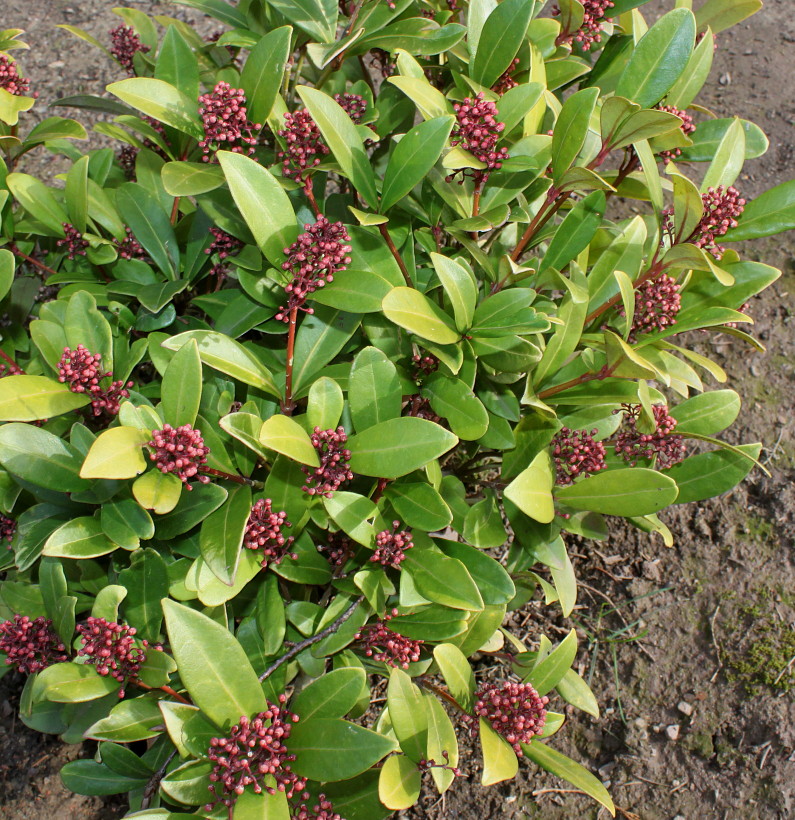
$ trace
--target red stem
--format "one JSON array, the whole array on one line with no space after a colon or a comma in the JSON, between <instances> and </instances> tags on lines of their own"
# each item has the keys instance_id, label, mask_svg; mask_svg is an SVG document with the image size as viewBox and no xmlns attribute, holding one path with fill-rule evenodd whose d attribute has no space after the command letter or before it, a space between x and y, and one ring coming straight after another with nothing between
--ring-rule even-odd
<instances>
[{"instance_id":1,"label":"red stem","mask_svg":"<svg viewBox=\"0 0 795 820\"><path fill-rule=\"evenodd\" d=\"M182 695L169 686L165 685L158 687L152 687L146 684L138 678L131 680L132 683L140 688L151 691L158 688L165 693L182 703L192 705L192 701Z\"/></svg>"},{"instance_id":2,"label":"red stem","mask_svg":"<svg viewBox=\"0 0 795 820\"><path fill-rule=\"evenodd\" d=\"M295 341L298 307L290 309L286 361L285 397L282 406L283 412L287 415L291 415L296 406L292 396Z\"/></svg>"},{"instance_id":3,"label":"red stem","mask_svg":"<svg viewBox=\"0 0 795 820\"><path fill-rule=\"evenodd\" d=\"M176 226L179 214L180 197L178 195L174 200L172 208L170 220L172 226Z\"/></svg>"},{"instance_id":4,"label":"red stem","mask_svg":"<svg viewBox=\"0 0 795 820\"><path fill-rule=\"evenodd\" d=\"M219 470L211 468L203 468L202 473L225 479L241 485L252 485L254 482L247 478L238 475L232 474Z\"/></svg>"},{"instance_id":5,"label":"red stem","mask_svg":"<svg viewBox=\"0 0 795 820\"><path fill-rule=\"evenodd\" d=\"M48 276L57 274L57 271L49 267L32 257L24 253L15 246L13 246L12 249L13 253L48 274Z\"/></svg>"},{"instance_id":6,"label":"red stem","mask_svg":"<svg viewBox=\"0 0 795 820\"><path fill-rule=\"evenodd\" d=\"M25 371L7 354L0 348L0 357L1 357L18 372L19 375L24 375Z\"/></svg>"},{"instance_id":7,"label":"red stem","mask_svg":"<svg viewBox=\"0 0 795 820\"><path fill-rule=\"evenodd\" d=\"M378 227L383 238L399 267L406 283L407 287L413 287L409 272L401 256L390 235L385 223L381 223Z\"/></svg>"}]
</instances>

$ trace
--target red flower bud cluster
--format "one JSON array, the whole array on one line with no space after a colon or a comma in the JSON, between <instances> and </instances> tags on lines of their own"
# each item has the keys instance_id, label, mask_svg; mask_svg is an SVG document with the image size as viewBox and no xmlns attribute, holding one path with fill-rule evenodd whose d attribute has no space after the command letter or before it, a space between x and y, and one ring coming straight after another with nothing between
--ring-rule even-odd
<instances>
[{"instance_id":1,"label":"red flower bud cluster","mask_svg":"<svg viewBox=\"0 0 795 820\"><path fill-rule=\"evenodd\" d=\"M326 216L320 216L314 225L305 225L305 233L300 234L292 245L284 249L287 259L282 265L283 270L292 272L293 279L284 287L288 297L288 303L275 316L276 320L288 322L290 314L296 308L312 314L313 309L304 307L307 297L326 284L332 282L335 274L346 269L351 260L349 255L351 247L348 243L350 238L342 222L330 223Z\"/></svg>"},{"instance_id":2,"label":"red flower bud cluster","mask_svg":"<svg viewBox=\"0 0 795 820\"><path fill-rule=\"evenodd\" d=\"M253 133L261 128L261 124L253 123L247 117L246 97L243 89L232 88L229 83L222 81L217 83L213 91L199 96L199 112L202 119L204 131L204 139L198 142L204 153L201 161L210 162L211 158L210 154L221 149L251 156L255 153L257 138Z\"/></svg>"},{"instance_id":3,"label":"red flower bud cluster","mask_svg":"<svg viewBox=\"0 0 795 820\"><path fill-rule=\"evenodd\" d=\"M661 111L669 113L682 118L681 130L686 137L695 132L696 126L691 115L685 111L674 106L661 104L655 107ZM679 147L674 149L661 151L659 154L665 165L682 155L682 151Z\"/></svg>"},{"instance_id":4,"label":"red flower bud cluster","mask_svg":"<svg viewBox=\"0 0 795 820\"><path fill-rule=\"evenodd\" d=\"M581 0L585 12L582 25L578 31L569 33L558 39L559 43L574 41L578 43L583 51L589 51L593 44L601 42L602 31L601 24L608 10L614 6L613 0ZM556 7L553 11L554 16L560 15L560 9Z\"/></svg>"},{"instance_id":5,"label":"red flower bud cluster","mask_svg":"<svg viewBox=\"0 0 795 820\"><path fill-rule=\"evenodd\" d=\"M483 170L463 169L472 172L472 176L480 183L486 180L490 171L501 168L503 160L508 159L508 150L503 147L497 150L496 145L505 126L496 119L498 113L495 103L484 99L483 92L479 92L476 98L466 98L461 102L454 105L457 121L452 133L451 142L453 146L459 145L488 166ZM451 181L455 174L447 176L447 181Z\"/></svg>"},{"instance_id":6,"label":"red flower bud cluster","mask_svg":"<svg viewBox=\"0 0 795 820\"><path fill-rule=\"evenodd\" d=\"M324 555L332 566L339 567L344 565L352 551L353 543L349 537L342 531L332 532L327 531L326 534L327 543L318 546L318 550Z\"/></svg>"},{"instance_id":7,"label":"red flower bud cluster","mask_svg":"<svg viewBox=\"0 0 795 820\"><path fill-rule=\"evenodd\" d=\"M134 259L145 260L149 259L148 255L141 244L137 240L129 227L125 227L126 237L122 240L113 240L120 258L129 260Z\"/></svg>"},{"instance_id":8,"label":"red flower bud cluster","mask_svg":"<svg viewBox=\"0 0 795 820\"><path fill-rule=\"evenodd\" d=\"M616 436L615 453L621 456L634 467L640 459L651 460L655 455L657 459L656 465L660 469L666 469L683 460L686 451L683 436L674 433L678 421L669 415L667 405L654 405L652 409L654 414L655 428L653 433L646 434L637 429L637 423L641 410L641 405L622 404L622 409L614 412L623 412L623 422L627 427Z\"/></svg>"},{"instance_id":9,"label":"red flower bud cluster","mask_svg":"<svg viewBox=\"0 0 795 820\"><path fill-rule=\"evenodd\" d=\"M138 35L132 27L121 24L110 31L111 43L110 53L117 61L131 76L135 76L134 55L138 52L146 53L150 51L150 47L142 43Z\"/></svg>"},{"instance_id":10,"label":"red flower bud cluster","mask_svg":"<svg viewBox=\"0 0 795 820\"><path fill-rule=\"evenodd\" d=\"M429 399L425 398L418 394L414 394L406 406L405 414L410 416L425 419L441 425L444 419L434 412Z\"/></svg>"},{"instance_id":11,"label":"red flower bud cluster","mask_svg":"<svg viewBox=\"0 0 795 820\"><path fill-rule=\"evenodd\" d=\"M16 520L0 513L0 541L5 541L10 544L12 541L16 532L17 526Z\"/></svg>"},{"instance_id":12,"label":"red flower bud cluster","mask_svg":"<svg viewBox=\"0 0 795 820\"><path fill-rule=\"evenodd\" d=\"M319 456L320 464L317 468L302 467L303 472L308 476L307 484L303 486L302 490L310 495L322 495L328 498L344 483L353 479L353 474L348 465L351 455L351 451L344 447L347 441L347 436L344 432L344 428L340 426L336 430L332 429L323 430L316 426L310 439Z\"/></svg>"},{"instance_id":13,"label":"red flower bud cluster","mask_svg":"<svg viewBox=\"0 0 795 820\"><path fill-rule=\"evenodd\" d=\"M82 345L78 345L76 350L65 347L58 366L59 382L68 384L71 391L77 393L87 393L91 398L91 407L95 418L101 415L116 416L119 411L121 399L129 397L128 388L132 386L132 380L125 385L121 380L112 381L107 388L103 388L100 383L103 379L112 378L112 371L103 371L100 354L92 354Z\"/></svg>"},{"instance_id":14,"label":"red flower bud cluster","mask_svg":"<svg viewBox=\"0 0 795 820\"><path fill-rule=\"evenodd\" d=\"M188 483L189 479L196 477L202 483L209 483L209 476L197 475L199 471L207 462L206 456L210 451L204 442L200 432L187 424L175 429L168 423L160 430L153 431L153 438L147 445L155 450L150 453L150 458L162 473L173 473L186 485L188 490L192 489Z\"/></svg>"},{"instance_id":15,"label":"red flower bud cluster","mask_svg":"<svg viewBox=\"0 0 795 820\"><path fill-rule=\"evenodd\" d=\"M0 624L0 651L6 655L6 665L15 665L20 673L33 674L54 664L69 661L65 646L52 628L52 621L43 617L38 617L34 620L18 614L11 620L7 620Z\"/></svg>"},{"instance_id":16,"label":"red flower bud cluster","mask_svg":"<svg viewBox=\"0 0 795 820\"><path fill-rule=\"evenodd\" d=\"M211 227L210 231L214 238L213 242L205 251L206 254L217 254L219 262L212 266L208 275L221 277L225 275L228 269L228 265L224 262L227 258L236 256L243 247L245 243L217 227Z\"/></svg>"},{"instance_id":17,"label":"red flower bud cluster","mask_svg":"<svg viewBox=\"0 0 795 820\"><path fill-rule=\"evenodd\" d=\"M564 426L551 441L551 450L556 470L556 483L560 485L572 484L580 475L591 475L607 468L605 461L606 451L603 443L592 438L597 434L597 430L592 430L590 434L585 430L574 431Z\"/></svg>"},{"instance_id":18,"label":"red flower bud cluster","mask_svg":"<svg viewBox=\"0 0 795 820\"><path fill-rule=\"evenodd\" d=\"M0 378L7 376L17 375L21 375L23 371L14 363L8 363L0 361Z\"/></svg>"},{"instance_id":19,"label":"red flower bud cluster","mask_svg":"<svg viewBox=\"0 0 795 820\"><path fill-rule=\"evenodd\" d=\"M438 763L433 759L420 759L417 764L418 767L422 773L428 772L433 768L446 769L452 772L456 778L463 776L461 770L457 767L450 766L449 761L449 752L444 749L441 753L445 763Z\"/></svg>"},{"instance_id":20,"label":"red flower bud cluster","mask_svg":"<svg viewBox=\"0 0 795 820\"><path fill-rule=\"evenodd\" d=\"M681 306L680 285L671 277L663 273L653 278L648 280L638 287L636 292L635 311L628 339L629 343L635 343L638 334L648 333L666 328L674 325ZM625 315L623 308L619 308L620 315Z\"/></svg>"},{"instance_id":21,"label":"red flower bud cluster","mask_svg":"<svg viewBox=\"0 0 795 820\"><path fill-rule=\"evenodd\" d=\"M277 156L283 163L283 175L301 183L306 187L310 185L308 172L321 162L321 158L329 153L329 148L322 142L322 135L307 109L302 109L293 113L285 112L285 127L277 133L286 143L285 150L278 151Z\"/></svg>"},{"instance_id":22,"label":"red flower bud cluster","mask_svg":"<svg viewBox=\"0 0 795 820\"><path fill-rule=\"evenodd\" d=\"M520 85L512 76L519 64L520 60L517 56L498 79L492 87L492 90L500 96L502 96L511 89Z\"/></svg>"},{"instance_id":23,"label":"red flower bud cluster","mask_svg":"<svg viewBox=\"0 0 795 820\"><path fill-rule=\"evenodd\" d=\"M739 309L738 307L738 312L743 314L748 315L751 306L749 302L745 302ZM731 328L735 329L738 328L739 324L738 322L726 322L725 325L726 328ZM2 376L1 372L0 376Z\"/></svg>"},{"instance_id":24,"label":"red flower bud cluster","mask_svg":"<svg viewBox=\"0 0 795 820\"><path fill-rule=\"evenodd\" d=\"M415 368L412 374L412 379L416 382L421 382L424 377L436 372L440 363L438 358L429 354L422 356L416 353L412 358Z\"/></svg>"},{"instance_id":25,"label":"red flower bud cluster","mask_svg":"<svg viewBox=\"0 0 795 820\"><path fill-rule=\"evenodd\" d=\"M292 771L290 764L296 756L289 754L285 743L290 737L292 725L300 719L284 707L286 697L280 694L277 705L268 701L268 708L251 719L245 716L241 717L238 725L233 726L228 737L211 739L207 757L213 762L210 790L217 799L205 807L208 812L219 802L231 808L247 786L252 786L255 793L259 794L265 791L271 794L284 791L288 798L305 788L306 782ZM275 787L268 785L265 781L270 776L277 782Z\"/></svg>"},{"instance_id":26,"label":"red flower bud cluster","mask_svg":"<svg viewBox=\"0 0 795 820\"><path fill-rule=\"evenodd\" d=\"M289 551L294 540L294 536L284 536L282 532L283 528L292 526L288 520L284 511L273 512L271 499L259 499L252 507L245 530L243 544L246 548L263 552L262 568L266 568L270 563L277 565L286 557L297 558L296 554Z\"/></svg>"},{"instance_id":27,"label":"red flower bud cluster","mask_svg":"<svg viewBox=\"0 0 795 820\"><path fill-rule=\"evenodd\" d=\"M529 743L534 736L541 734L546 721L546 709L549 699L539 695L532 685L525 683L504 682L500 684L483 684L476 693L475 714L487 721L495 731L504 737L512 746L518 756L522 755L521 743Z\"/></svg>"},{"instance_id":28,"label":"red flower bud cluster","mask_svg":"<svg viewBox=\"0 0 795 820\"><path fill-rule=\"evenodd\" d=\"M360 124L367 111L367 101L360 95L348 92L334 95L334 100L343 108L350 118L356 124Z\"/></svg>"},{"instance_id":29,"label":"red flower bud cluster","mask_svg":"<svg viewBox=\"0 0 795 820\"><path fill-rule=\"evenodd\" d=\"M87 663L94 665L99 675L112 677L124 686L128 680L135 678L146 659L146 650L149 645L147 641L141 641L142 646L138 646L135 639L136 628L114 622L110 622L103 618L89 616L86 624L77 626L82 646L78 651L78 655L87 659ZM119 697L123 697L125 693L123 687L119 693Z\"/></svg>"},{"instance_id":30,"label":"red flower bud cluster","mask_svg":"<svg viewBox=\"0 0 795 820\"><path fill-rule=\"evenodd\" d=\"M307 792L302 795L303 802L294 809L292 815L292 820L344 820L339 813L335 811L331 802L327 800L324 794L319 794L316 802L309 806L306 802L311 797Z\"/></svg>"},{"instance_id":31,"label":"red flower bud cluster","mask_svg":"<svg viewBox=\"0 0 795 820\"><path fill-rule=\"evenodd\" d=\"M701 219L693 234L695 245L706 250L717 259L721 258L725 249L716 243L716 239L726 234L729 229L737 226L739 218L743 212L746 200L740 196L740 192L733 186L727 187L719 186L715 188L709 188L707 192L702 195L704 214Z\"/></svg>"},{"instance_id":32,"label":"red flower bud cluster","mask_svg":"<svg viewBox=\"0 0 795 820\"><path fill-rule=\"evenodd\" d=\"M28 96L30 83L29 79L22 77L18 72L16 62L11 60L6 54L0 54L0 88L2 88L10 94L16 96ZM34 98L39 94L33 94Z\"/></svg>"},{"instance_id":33,"label":"red flower bud cluster","mask_svg":"<svg viewBox=\"0 0 795 820\"><path fill-rule=\"evenodd\" d=\"M414 546L411 537L411 532L406 530L399 530L400 521L393 521L393 531L385 530L378 533L375 540L376 548L369 561L379 563L384 567L398 568L405 559L405 552Z\"/></svg>"},{"instance_id":34,"label":"red flower bud cluster","mask_svg":"<svg viewBox=\"0 0 795 820\"><path fill-rule=\"evenodd\" d=\"M410 639L388 628L385 624L398 614L398 609L393 609L391 613L387 615L382 619L363 627L355 636L355 640L362 642L365 655L377 662L383 662L391 667L399 667L407 670L411 662L417 662L420 658L421 647L425 641Z\"/></svg>"},{"instance_id":35,"label":"red flower bud cluster","mask_svg":"<svg viewBox=\"0 0 795 820\"><path fill-rule=\"evenodd\" d=\"M85 256L90 243L83 238L82 234L76 227L66 222L62 224L66 237L56 240L56 247L66 247L67 256L71 261L78 255Z\"/></svg>"}]
</instances>

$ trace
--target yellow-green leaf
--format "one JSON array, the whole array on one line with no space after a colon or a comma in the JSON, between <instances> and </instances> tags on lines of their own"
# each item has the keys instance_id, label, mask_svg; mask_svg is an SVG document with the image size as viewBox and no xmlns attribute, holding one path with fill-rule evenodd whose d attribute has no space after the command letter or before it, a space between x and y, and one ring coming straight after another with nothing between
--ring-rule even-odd
<instances>
[{"instance_id":1,"label":"yellow-green leaf","mask_svg":"<svg viewBox=\"0 0 795 820\"><path fill-rule=\"evenodd\" d=\"M106 479L126 479L135 477L146 469L146 461L142 448L150 440L150 435L147 431L131 427L117 427L103 431L93 443L81 468L80 474L81 478Z\"/></svg>"}]
</instances>

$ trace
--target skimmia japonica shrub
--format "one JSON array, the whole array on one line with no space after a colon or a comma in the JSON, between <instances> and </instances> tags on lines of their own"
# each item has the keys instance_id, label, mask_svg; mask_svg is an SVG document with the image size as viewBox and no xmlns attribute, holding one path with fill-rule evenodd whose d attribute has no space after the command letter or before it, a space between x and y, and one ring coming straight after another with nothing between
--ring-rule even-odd
<instances>
[{"instance_id":1,"label":"skimmia japonica shrub","mask_svg":"<svg viewBox=\"0 0 795 820\"><path fill-rule=\"evenodd\" d=\"M788 181L752 200L742 192L742 165L768 148L761 128L743 119L717 119L694 100L710 74L716 34L756 9L754 1L680 2L658 21L644 20L641 0L319 2L181 0L216 15L222 30L206 40L180 20L117 8L122 22L99 44L119 69L107 95L63 98L56 105L103 111L103 147L87 149L81 123L52 114L30 127L25 113L36 103L17 30L0 32L0 570L0 646L6 670L27 676L20 709L24 724L70 741L98 740L96 756L65 765L63 782L89 794L129 793L130 817L381 819L416 802L424 784L444 793L463 774L490 785L514 777L523 756L614 810L600 780L555 749L568 704L598 717L597 700L575 670L576 632L556 644L541 633L513 634L503 625L535 595L567 617L575 605L578 585L566 549L571 538L602 540L613 515L671 544L664 508L722 494L753 470L761 444L731 445L716 437L738 417L740 402L720 367L700 352L710 334L727 334L754 349L752 297L777 279L777 270L742 258L735 243L795 227L795 185ZM34 150L64 157L58 179L43 181L25 173L25 155Z\"/></svg>"}]
</instances>

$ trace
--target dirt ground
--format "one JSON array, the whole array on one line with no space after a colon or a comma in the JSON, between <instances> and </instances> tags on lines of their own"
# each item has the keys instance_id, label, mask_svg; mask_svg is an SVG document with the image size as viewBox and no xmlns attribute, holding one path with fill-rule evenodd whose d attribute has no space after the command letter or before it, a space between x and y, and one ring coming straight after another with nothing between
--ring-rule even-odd
<instances>
[{"instance_id":1,"label":"dirt ground","mask_svg":"<svg viewBox=\"0 0 795 820\"><path fill-rule=\"evenodd\" d=\"M731 441L762 441L770 478L757 471L737 490L712 502L674 508L663 516L677 539L672 549L633 530L617 527L606 542L574 544L582 599L573 619L581 637L580 670L589 678L604 712L599 720L573 713L555 745L597 773L608 785L623 818L647 820L784 820L795 816L795 444L791 414L794 383L792 293L795 289L794 238L792 234L747 248L748 256L783 268L783 279L751 305L756 334L769 348L763 357L728 335L709 335L698 341L729 372L729 384L743 396L744 412L729 435ZM757 122L771 138L767 156L748 163L739 184L748 198L795 175L795 83L792 52L795 35L792 0L766 0L763 12L721 36L708 91L699 100L720 116L742 115ZM116 20L106 0L4 0L0 27L25 27L32 52L17 53L45 103L65 94L94 91L117 77L109 60L54 26L59 23L81 26L103 40ZM92 750L69 747L24 729L15 718L18 690L11 676L0 681L0 816L9 820L108 820L122 815L117 805L70 795L61 787L57 772L64 762ZM524 764L517 780L482 790L475 762L442 802L431 792L405 817L413 820L562 819L608 817L589 800L564 791L568 786ZM541 630L554 638L564 633L564 621L547 621L542 610L531 605L515 615L513 630L531 643ZM165 2L129 2L145 11L190 16ZM674 0L659 1L654 11L669 9Z\"/></svg>"}]
</instances>

